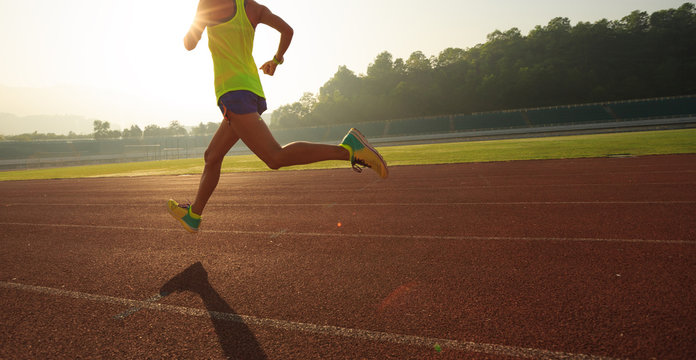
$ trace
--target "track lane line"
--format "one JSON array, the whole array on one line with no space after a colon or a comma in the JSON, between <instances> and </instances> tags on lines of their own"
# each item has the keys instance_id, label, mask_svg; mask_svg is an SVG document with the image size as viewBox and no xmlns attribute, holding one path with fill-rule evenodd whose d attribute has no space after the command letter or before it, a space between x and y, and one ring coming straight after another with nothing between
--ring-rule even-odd
<instances>
[{"instance_id":1,"label":"track lane line","mask_svg":"<svg viewBox=\"0 0 696 360\"><path fill-rule=\"evenodd\" d=\"M400 334L369 330L326 325L321 325L229 313L217 312L194 308L156 303L150 299L143 301L87 293L4 281L0 281L0 287L41 294L58 296L104 303L129 306L133 308L154 310L191 316L212 318L219 320L241 323L284 330L372 341L393 343L414 346L432 348L437 345L443 350L448 349L486 354L538 359L611 360L615 358L591 355L561 352L541 349L510 346L497 344L483 343Z\"/></svg>"},{"instance_id":2,"label":"track lane line","mask_svg":"<svg viewBox=\"0 0 696 360\"><path fill-rule=\"evenodd\" d=\"M114 319L123 320L129 316L141 310L141 307L135 306L130 308L125 311L118 314L113 317ZM147 299L143 302L153 303L157 302L162 299L169 295L169 293L158 293Z\"/></svg>"},{"instance_id":3,"label":"track lane line","mask_svg":"<svg viewBox=\"0 0 696 360\"><path fill-rule=\"evenodd\" d=\"M441 186L431 186L430 188L437 190L489 189L494 188L554 188L585 187L628 187L651 186L691 186L696 185L696 182L650 182L644 183L634 182L626 183L573 183L551 184L528 184L510 185L500 184L496 185L492 184L475 184L469 183L465 184ZM422 191L424 187L417 187L400 184L399 186L388 188L373 188L366 186L359 188L326 189L320 188L312 188L311 193L355 193L359 191L373 191L377 192L392 191ZM305 189L305 187L297 186L279 186L273 189L261 188L252 189L254 193L264 193L281 191L290 192L300 189ZM85 190L61 190L61 194L69 194L73 193L85 196ZM243 190L235 189L225 189L226 194L249 193L248 189ZM101 193L94 191L95 194Z\"/></svg>"},{"instance_id":4,"label":"track lane line","mask_svg":"<svg viewBox=\"0 0 696 360\"><path fill-rule=\"evenodd\" d=\"M235 203L220 205L211 204L209 207L221 208L238 207L305 207L314 206L330 208L336 206L470 206L493 205L503 206L516 205L624 205L692 205L696 204L696 200L661 200L651 201L647 200L629 201L521 201L495 202L410 202L406 203L392 202L350 203L287 203L279 204L258 203L251 204ZM67 206L80 207L111 207L115 206L134 207L160 207L162 206L149 203L145 204L131 203L65 203L7 203L2 205L6 207L19 206L54 206L63 207Z\"/></svg>"},{"instance_id":5,"label":"track lane line","mask_svg":"<svg viewBox=\"0 0 696 360\"><path fill-rule=\"evenodd\" d=\"M449 240L482 240L505 241L512 241L577 242L637 243L660 244L673 244L696 245L696 240L672 240L636 239L581 238L541 237L498 237L476 236L400 235L391 234L339 233L294 232L283 231L282 235L302 237L338 237L361 238L414 239ZM181 227L161 228L131 227L123 226L95 225L31 223L11 222L0 222L0 226L15 226L69 228L86 229L119 230L166 232L179 232L186 235ZM279 231L253 231L231 230L206 230L200 229L198 234L204 233L221 234L248 235L257 235L270 237L275 236L280 236Z\"/></svg>"}]
</instances>

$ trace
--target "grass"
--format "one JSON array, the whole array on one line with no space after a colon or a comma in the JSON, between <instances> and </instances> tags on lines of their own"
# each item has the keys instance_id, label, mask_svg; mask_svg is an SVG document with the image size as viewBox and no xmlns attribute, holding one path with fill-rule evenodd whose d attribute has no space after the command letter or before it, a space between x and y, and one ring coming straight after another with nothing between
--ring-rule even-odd
<instances>
[{"instance_id":1,"label":"grass","mask_svg":"<svg viewBox=\"0 0 696 360\"><path fill-rule=\"evenodd\" d=\"M425 145L418 145L379 149L391 165L500 161L543 159L558 159L604 157L619 155L630 155L635 156L650 155L696 153L696 129L677 130L569 136L503 140Z\"/></svg>"},{"instance_id":2,"label":"grass","mask_svg":"<svg viewBox=\"0 0 696 360\"><path fill-rule=\"evenodd\" d=\"M668 154L696 153L696 129L675 130L554 137L418 145L383 147L378 148L390 166L476 162L597 157L605 157L615 155L630 155L634 156ZM129 176L200 174L204 164L202 159L184 159L144 162L112 164L0 172L0 181L15 180ZM223 164L222 172L268 171L267 167L253 155L228 156ZM319 169L347 167L346 163L335 161L329 161L309 165L290 167L289 170L306 169Z\"/></svg>"}]
</instances>

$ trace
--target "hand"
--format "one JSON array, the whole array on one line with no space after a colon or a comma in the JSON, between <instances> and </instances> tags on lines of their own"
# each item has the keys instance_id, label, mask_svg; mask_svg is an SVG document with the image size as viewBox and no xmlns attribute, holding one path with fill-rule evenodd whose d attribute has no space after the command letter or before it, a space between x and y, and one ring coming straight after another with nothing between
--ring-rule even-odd
<instances>
[{"instance_id":1,"label":"hand","mask_svg":"<svg viewBox=\"0 0 696 360\"><path fill-rule=\"evenodd\" d=\"M277 67L277 64L272 60L270 60L263 64L260 68L264 73L268 75L273 76Z\"/></svg>"}]
</instances>

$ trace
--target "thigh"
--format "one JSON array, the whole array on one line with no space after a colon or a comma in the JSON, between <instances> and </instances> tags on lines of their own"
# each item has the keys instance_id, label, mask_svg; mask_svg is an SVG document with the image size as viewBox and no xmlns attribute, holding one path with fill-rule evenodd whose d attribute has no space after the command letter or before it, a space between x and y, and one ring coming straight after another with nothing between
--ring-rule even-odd
<instances>
[{"instance_id":1,"label":"thigh","mask_svg":"<svg viewBox=\"0 0 696 360\"><path fill-rule=\"evenodd\" d=\"M234 131L249 148L253 152L262 160L266 161L278 152L281 151L281 147L274 138L265 122L263 121L258 113L242 114L242 115L229 112L226 114L228 122Z\"/></svg>"}]
</instances>

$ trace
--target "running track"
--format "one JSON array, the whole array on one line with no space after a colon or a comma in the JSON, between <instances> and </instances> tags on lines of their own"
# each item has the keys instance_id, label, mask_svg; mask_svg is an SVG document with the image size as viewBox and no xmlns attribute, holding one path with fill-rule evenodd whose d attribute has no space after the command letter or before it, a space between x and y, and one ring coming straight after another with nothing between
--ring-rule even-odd
<instances>
[{"instance_id":1,"label":"running track","mask_svg":"<svg viewBox=\"0 0 696 360\"><path fill-rule=\"evenodd\" d=\"M120 178L0 182L0 245L0 358L86 358L393 359L631 358L636 359L696 359L696 155L612 159L555 160L402 167L392 167L390 179L381 182L373 173L353 174L350 169L225 174L204 215L203 232L194 236L183 231L164 209L167 198L193 199L199 176Z\"/></svg>"}]
</instances>

